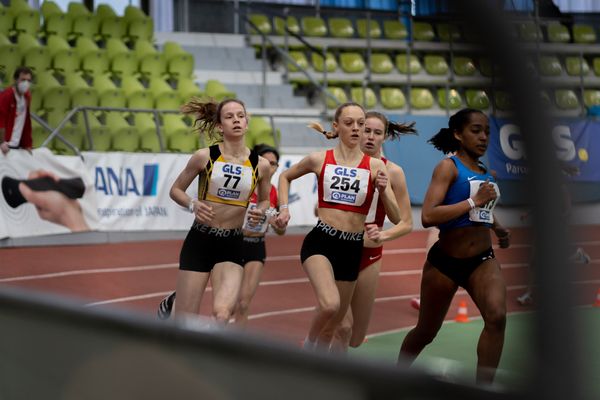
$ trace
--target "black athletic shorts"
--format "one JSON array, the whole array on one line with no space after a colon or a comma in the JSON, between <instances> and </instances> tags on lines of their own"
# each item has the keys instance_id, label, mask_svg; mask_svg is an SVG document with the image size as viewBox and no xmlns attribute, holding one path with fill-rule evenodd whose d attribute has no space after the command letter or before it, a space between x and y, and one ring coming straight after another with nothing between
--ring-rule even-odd
<instances>
[{"instance_id":1,"label":"black athletic shorts","mask_svg":"<svg viewBox=\"0 0 600 400\"><path fill-rule=\"evenodd\" d=\"M317 255L323 255L328 259L332 266L335 280L340 281L356 281L358 277L363 248L363 232L346 232L338 230L319 220L316 226L308 233L303 242L301 250L301 260L303 264L310 256Z\"/></svg>"},{"instance_id":2,"label":"black athletic shorts","mask_svg":"<svg viewBox=\"0 0 600 400\"><path fill-rule=\"evenodd\" d=\"M495 258L494 250L491 247L479 254L468 258L456 258L446 255L441 249L437 241L431 248L427 256L427 261L458 285L466 289L470 275L486 260Z\"/></svg>"},{"instance_id":3,"label":"black athletic shorts","mask_svg":"<svg viewBox=\"0 0 600 400\"><path fill-rule=\"evenodd\" d=\"M266 257L265 236L255 237L251 237L243 236L243 264L253 261L259 261L264 264Z\"/></svg>"},{"instance_id":4,"label":"black athletic shorts","mask_svg":"<svg viewBox=\"0 0 600 400\"><path fill-rule=\"evenodd\" d=\"M184 270L200 272L210 272L213 268L215 264L222 262L233 262L243 267L242 251L243 253L243 237L241 229L228 229L216 228L194 222L184 241L180 254L180 269Z\"/></svg>"}]
</instances>

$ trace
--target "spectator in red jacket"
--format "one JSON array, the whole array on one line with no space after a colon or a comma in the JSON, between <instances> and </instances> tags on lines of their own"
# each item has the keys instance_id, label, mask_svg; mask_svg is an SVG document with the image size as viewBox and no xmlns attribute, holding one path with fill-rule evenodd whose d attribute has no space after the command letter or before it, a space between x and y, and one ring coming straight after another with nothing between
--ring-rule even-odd
<instances>
[{"instance_id":1,"label":"spectator in red jacket","mask_svg":"<svg viewBox=\"0 0 600 400\"><path fill-rule=\"evenodd\" d=\"M7 154L10 149L21 148L30 150L32 147L32 132L30 112L31 96L29 89L31 85L33 74L30 68L26 67L20 67L15 70L14 77L15 82L14 86L9 87L0 93L0 148L3 154Z\"/></svg>"}]
</instances>

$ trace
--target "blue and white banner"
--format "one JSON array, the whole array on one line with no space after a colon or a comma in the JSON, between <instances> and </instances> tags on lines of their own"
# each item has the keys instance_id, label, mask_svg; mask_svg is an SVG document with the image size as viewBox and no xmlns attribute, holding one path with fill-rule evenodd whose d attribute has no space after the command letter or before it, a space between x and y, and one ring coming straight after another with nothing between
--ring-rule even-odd
<instances>
[{"instance_id":1,"label":"blue and white banner","mask_svg":"<svg viewBox=\"0 0 600 400\"><path fill-rule=\"evenodd\" d=\"M582 181L600 182L600 122L591 120L569 120L556 124L548 135L546 140L551 140L555 143L557 159L579 169L579 174L571 177L573 181ZM509 120L490 118L490 144L487 152L491 169L496 171L498 179L505 179L510 180L521 179L528 173L527 161L522 134L520 128Z\"/></svg>"}]
</instances>

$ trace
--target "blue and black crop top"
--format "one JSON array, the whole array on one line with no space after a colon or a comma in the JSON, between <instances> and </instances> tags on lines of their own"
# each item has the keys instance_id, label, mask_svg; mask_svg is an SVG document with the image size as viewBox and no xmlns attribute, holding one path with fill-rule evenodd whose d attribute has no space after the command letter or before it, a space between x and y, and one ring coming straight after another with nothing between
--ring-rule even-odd
<instances>
[{"instance_id":1,"label":"blue and black crop top","mask_svg":"<svg viewBox=\"0 0 600 400\"><path fill-rule=\"evenodd\" d=\"M481 207L476 207L468 212L452 220L437 226L441 231L468 226L486 226L491 227L494 221L493 216L493 210L500 196L500 192L493 176L489 173L487 168L483 163L479 162L479 166L486 172L482 173L475 172L466 167L457 156L451 156L450 158L454 163L458 171L457 179L450 185L443 202L442 205L449 205L458 203L472 197L477 193L479 186L487 180L492 183L498 195L496 199L489 202L485 205Z\"/></svg>"}]
</instances>

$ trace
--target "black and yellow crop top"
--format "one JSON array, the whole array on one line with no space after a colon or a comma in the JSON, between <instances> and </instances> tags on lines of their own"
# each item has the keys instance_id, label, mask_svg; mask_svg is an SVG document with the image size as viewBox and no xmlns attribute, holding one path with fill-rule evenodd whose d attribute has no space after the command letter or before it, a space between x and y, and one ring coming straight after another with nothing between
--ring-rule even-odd
<instances>
[{"instance_id":1,"label":"black and yellow crop top","mask_svg":"<svg viewBox=\"0 0 600 400\"><path fill-rule=\"evenodd\" d=\"M198 187L198 198L202 200L245 207L247 207L251 196L255 189L258 178L258 163L259 157L257 153L252 151L246 161L242 164L233 163L225 161L217 144L209 147L210 155L209 160L204 171L199 174Z\"/></svg>"}]
</instances>

